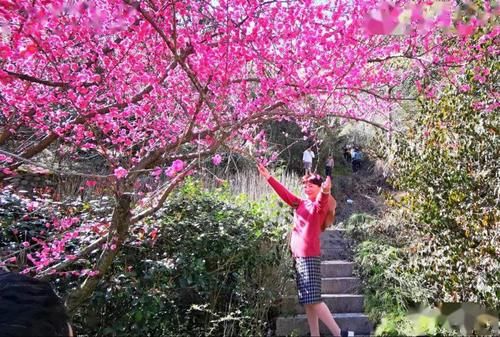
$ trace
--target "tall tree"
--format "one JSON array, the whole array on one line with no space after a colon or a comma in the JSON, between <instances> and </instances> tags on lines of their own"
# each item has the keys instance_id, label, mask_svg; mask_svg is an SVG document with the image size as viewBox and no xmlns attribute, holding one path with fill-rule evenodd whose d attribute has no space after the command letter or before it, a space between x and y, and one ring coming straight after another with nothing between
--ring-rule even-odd
<instances>
[{"instance_id":1,"label":"tall tree","mask_svg":"<svg viewBox=\"0 0 500 337\"><path fill-rule=\"evenodd\" d=\"M71 310L89 296L128 236L130 226L155 212L180 181L195 168L196 161L214 155L221 145L239 148L253 142L259 123L274 119L322 119L332 116L368 121L377 114L388 114L395 103L403 98L396 87L414 78L411 69L393 62L402 58L409 59L411 64L427 64L442 44L442 38L435 38L433 30L399 36L383 35L368 18L376 2L343 0L333 2L236 0L230 1L178 0L18 1L4 0L0 9L0 95L1 121L0 140L3 178L14 172L24 163L42 165L38 159L44 149L71 151L85 150L97 152L105 163L100 172L87 170L68 172L107 184L113 191L115 204L110 223L102 238L75 253L80 257L97 248L101 253L92 273L70 297L69 305ZM66 267L74 260L59 254L51 255L49 247L33 262L41 277ZM131 197L142 178L149 175L160 176L163 171L166 175L163 186L145 192L150 199L137 204ZM381 8L394 21L399 12ZM419 15L420 8L412 11Z\"/></svg>"}]
</instances>

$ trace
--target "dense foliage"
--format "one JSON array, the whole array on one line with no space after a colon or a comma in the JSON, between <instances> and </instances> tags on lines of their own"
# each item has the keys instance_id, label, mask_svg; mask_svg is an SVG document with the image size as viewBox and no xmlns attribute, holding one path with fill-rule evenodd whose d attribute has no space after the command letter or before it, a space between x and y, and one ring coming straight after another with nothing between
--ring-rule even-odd
<instances>
[{"instance_id":1,"label":"dense foliage","mask_svg":"<svg viewBox=\"0 0 500 337\"><path fill-rule=\"evenodd\" d=\"M495 55L490 53L493 42L483 39L479 47L486 51L483 55L467 65L466 70L459 82L446 84L435 97L421 97L421 107L414 118L414 122L405 137L398 137L392 150L395 186L407 193L393 204L402 210L408 226L413 226L420 240L415 243L418 271L425 276L427 286L433 290L437 299L448 301L478 302L499 308L500 283L499 242L500 238L499 215L500 150L498 100L499 65ZM477 35L478 40L488 32Z\"/></svg>"},{"instance_id":2,"label":"dense foliage","mask_svg":"<svg viewBox=\"0 0 500 337\"><path fill-rule=\"evenodd\" d=\"M468 302L447 301L426 282L427 275L419 268L418 261L415 257L415 247L411 244L418 241L417 233L410 229L406 231L401 228L406 224L401 219L400 213L391 212L379 219L363 214L356 214L351 217L346 225L349 234L356 242L354 259L357 272L363 282L363 292L365 296L365 311L376 325L374 333L378 336L456 336L472 333L473 328L477 334L489 334L494 333L497 312L494 307L488 307L483 301L475 304ZM461 321L459 314L466 313L473 316Z\"/></svg>"},{"instance_id":3,"label":"dense foliage","mask_svg":"<svg viewBox=\"0 0 500 337\"><path fill-rule=\"evenodd\" d=\"M346 228L350 237L354 239L356 243L354 260L356 264L357 272L363 282L363 292L366 296L365 303L365 309L371 320L376 323L380 323L377 330L377 334L402 335L411 335L411 323L405 318L409 309L419 304L426 304L430 303L432 295L431 291L423 286L423 278L409 262L411 257L410 251L407 249L408 237L404 234L399 233L401 224L395 221L388 216L382 219L377 219L364 214L355 214L346 222Z\"/></svg>"},{"instance_id":4,"label":"dense foliage","mask_svg":"<svg viewBox=\"0 0 500 337\"><path fill-rule=\"evenodd\" d=\"M460 48L466 49L474 45L474 53L452 77L440 77L438 68L428 67L422 82L416 82L419 95L418 105L412 107L413 114L405 118L401 132L392 134L384 141L389 144L385 157L388 161L392 185L399 190L388 197L389 211L381 219L375 220L360 216L352 218L350 225L351 234L359 240L356 258L365 286L368 313L380 324L377 329L379 334L414 335L416 325L408 320L406 315L408 307L417 303L470 302L478 303L498 312L500 305L500 274L499 251L500 229L498 225L499 205L499 134L498 94L499 68L497 59L498 49L494 42L498 37L498 25L492 24L479 29L469 41L461 40ZM446 333L435 321L429 319L425 332L431 334ZM449 49L459 47L450 43Z\"/></svg>"},{"instance_id":5,"label":"dense foliage","mask_svg":"<svg viewBox=\"0 0 500 337\"><path fill-rule=\"evenodd\" d=\"M239 206L244 200L237 202L230 200L227 191L203 191L198 184L190 182L168 201L155 218L147 221L147 232L143 232L141 227L137 227L135 234L136 241L127 244L115 261L112 276L101 283L90 302L74 316L79 330L94 336L113 335L120 336L138 335L145 336L175 335L222 336L250 336L261 335L271 328L268 324L269 316L277 313L272 310L284 287L289 269L284 233L286 232L287 214L277 210L272 220L266 216L262 206L256 203Z\"/></svg>"}]
</instances>

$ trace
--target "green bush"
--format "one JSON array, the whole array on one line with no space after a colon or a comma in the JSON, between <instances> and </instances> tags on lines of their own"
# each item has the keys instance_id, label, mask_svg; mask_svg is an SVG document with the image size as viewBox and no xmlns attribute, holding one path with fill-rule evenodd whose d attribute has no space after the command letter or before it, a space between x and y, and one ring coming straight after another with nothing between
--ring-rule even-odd
<instances>
[{"instance_id":1,"label":"green bush","mask_svg":"<svg viewBox=\"0 0 500 337\"><path fill-rule=\"evenodd\" d=\"M236 205L235 197L231 203L227 190L203 191L196 183L188 182L177 195L169 200L159 214L145 224L134 229L135 241L130 242L117 259L112 276L102 283L89 304L78 313L75 318L80 331L97 336L150 336L173 335L224 336L252 336L264 334L268 326L269 317L276 314L274 306L284 287L290 268L285 240L286 226L289 220L287 215L277 216L280 210L276 209L271 220L263 212L264 204L253 203L244 207ZM246 201L244 197L239 197L240 202Z\"/></svg>"},{"instance_id":2,"label":"green bush","mask_svg":"<svg viewBox=\"0 0 500 337\"><path fill-rule=\"evenodd\" d=\"M407 232L394 230L402 226L393 213L387 213L379 220L365 214L355 214L351 216L346 225L348 235L356 241L354 260L356 264L356 271L362 280L365 299L365 311L376 325L375 336L412 336L424 334L429 335L454 335L453 329L445 328L442 316L428 315L417 308L425 308L433 305L433 289L426 286L424 277L419 271L414 262L410 237Z\"/></svg>"},{"instance_id":3,"label":"green bush","mask_svg":"<svg viewBox=\"0 0 500 337\"><path fill-rule=\"evenodd\" d=\"M394 206L403 211L403 222L417 229L415 262L421 274L425 276L426 286L435 290L436 300L448 302L477 302L492 308L500 308L500 264L498 258L500 252L498 242L500 231L498 224L499 206L500 139L498 135L500 127L500 115L494 109L494 93L499 82L498 61L486 51L493 43L486 39L482 46L485 52L482 57L470 63L458 83L443 85L436 98L420 97L420 108L404 137L398 137L391 149L394 173L393 185L406 193ZM432 87L437 83L427 82L423 84ZM476 76L483 77L480 82Z\"/></svg>"},{"instance_id":4,"label":"green bush","mask_svg":"<svg viewBox=\"0 0 500 337\"><path fill-rule=\"evenodd\" d=\"M409 262L410 256L408 248L396 246L396 238L390 238L387 234L392 226L382 220L377 220L365 214L353 214L347 222L346 227L348 235L356 240L354 260L356 264L358 275L362 278L364 292L366 296L365 308L371 319L378 322L386 313L404 314L408 308L418 303L428 303L432 293L422 286L422 279Z\"/></svg>"}]
</instances>

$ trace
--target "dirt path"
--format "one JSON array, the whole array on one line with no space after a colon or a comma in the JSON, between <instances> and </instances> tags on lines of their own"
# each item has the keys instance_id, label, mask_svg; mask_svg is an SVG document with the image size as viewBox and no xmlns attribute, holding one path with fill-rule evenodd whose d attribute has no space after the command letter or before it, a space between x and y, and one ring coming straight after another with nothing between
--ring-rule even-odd
<instances>
[{"instance_id":1,"label":"dirt path","mask_svg":"<svg viewBox=\"0 0 500 337\"><path fill-rule=\"evenodd\" d=\"M381 194L383 190L385 190L389 188L383 176L375 171L373 163L365 162L361 170L353 174L347 164L344 170L338 170L345 174L334 174L333 181L333 193L337 201L336 224L341 226L353 213L366 213L375 216L384 211L385 207L383 198Z\"/></svg>"}]
</instances>

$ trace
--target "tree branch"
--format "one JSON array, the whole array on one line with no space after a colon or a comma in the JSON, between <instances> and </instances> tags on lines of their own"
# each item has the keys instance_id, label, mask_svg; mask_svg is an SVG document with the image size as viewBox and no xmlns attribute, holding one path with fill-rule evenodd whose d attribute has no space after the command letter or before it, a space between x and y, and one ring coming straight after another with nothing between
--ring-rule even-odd
<instances>
[{"instance_id":1,"label":"tree branch","mask_svg":"<svg viewBox=\"0 0 500 337\"><path fill-rule=\"evenodd\" d=\"M149 85L134 96L132 98L129 102L113 104L96 110L94 112L84 115L79 115L71 124L80 124L93 117L98 114L104 114L109 112L113 108L123 109L129 105L137 103L142 100L145 96L153 90L153 85ZM34 156L42 151L59 138L59 135L52 131L40 141L32 146L24 150L19 156L23 158L28 159ZM160 79L159 83L162 83L166 78L171 70L175 69L177 62L175 59L169 66L163 75ZM17 168L22 164L18 160L17 162L8 167L12 170ZM186 51L184 57L187 57L189 51Z\"/></svg>"},{"instance_id":2,"label":"tree branch","mask_svg":"<svg viewBox=\"0 0 500 337\"><path fill-rule=\"evenodd\" d=\"M97 274L96 276L87 276L85 280L80 287L70 293L66 300L66 305L70 313L73 313L83 302L89 298L99 282L103 277L112 264L115 257L116 256L128 235L128 231L130 224L130 213L131 197L123 194L116 197L116 204L113 213L110 230L107 236L108 244L113 243L116 247L112 248L107 246L99 258L95 267Z\"/></svg>"},{"instance_id":3,"label":"tree branch","mask_svg":"<svg viewBox=\"0 0 500 337\"><path fill-rule=\"evenodd\" d=\"M56 264L52 266L40 273L35 276L35 278L43 279L47 279L51 275L56 272L66 268L73 264L81 258L89 254L107 240L107 236L103 236L92 243L79 252L77 254L77 259L70 259L72 260L67 259Z\"/></svg>"},{"instance_id":4,"label":"tree branch","mask_svg":"<svg viewBox=\"0 0 500 337\"><path fill-rule=\"evenodd\" d=\"M149 208L138 214L134 216L130 219L131 224L135 223L153 214L163 206L163 204L167 197L178 184L189 172L193 168L195 164L196 160L194 160L186 166L183 171L174 178L169 184L165 190L162 194L157 203L156 206Z\"/></svg>"},{"instance_id":5,"label":"tree branch","mask_svg":"<svg viewBox=\"0 0 500 337\"><path fill-rule=\"evenodd\" d=\"M50 173L54 173L58 174L62 176L75 176L91 178L108 178L114 175L106 175L90 174L78 172L70 170L65 171L57 169L41 164L4 150L0 149L0 153L5 155L16 159L21 162L50 171Z\"/></svg>"},{"instance_id":6,"label":"tree branch","mask_svg":"<svg viewBox=\"0 0 500 337\"><path fill-rule=\"evenodd\" d=\"M71 88L70 87L69 83L62 82L58 82L41 79L28 75L14 72L5 70L2 71L6 72L9 76L15 77L24 81L41 84L51 87L57 87L65 89Z\"/></svg>"}]
</instances>

